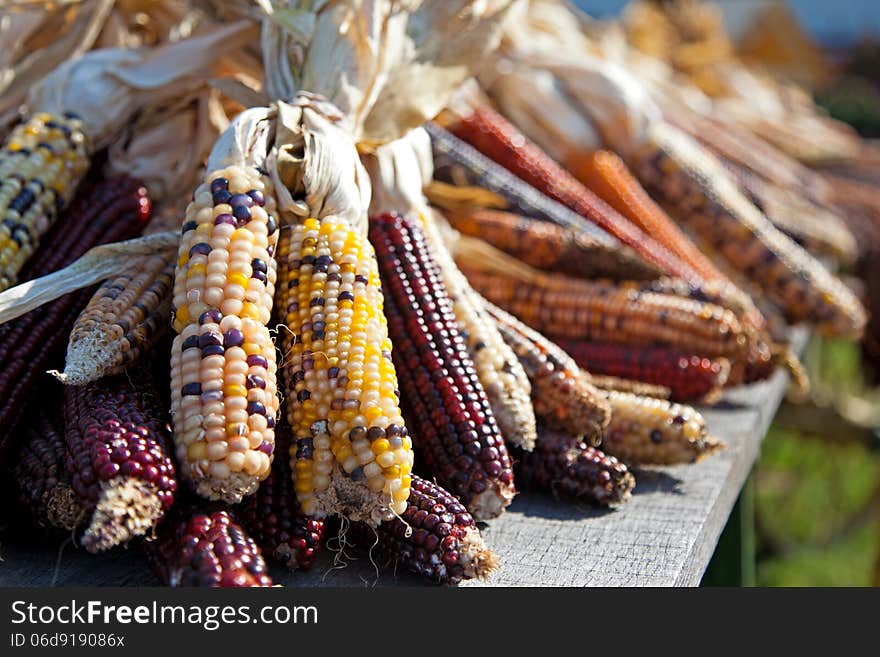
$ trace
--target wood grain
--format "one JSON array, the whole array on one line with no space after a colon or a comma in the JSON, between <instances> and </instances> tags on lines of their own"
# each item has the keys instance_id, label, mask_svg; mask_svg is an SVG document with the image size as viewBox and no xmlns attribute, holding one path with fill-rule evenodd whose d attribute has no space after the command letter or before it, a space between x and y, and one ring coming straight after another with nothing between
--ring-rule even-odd
<instances>
[{"instance_id":1,"label":"wood grain","mask_svg":"<svg viewBox=\"0 0 880 657\"><path fill-rule=\"evenodd\" d=\"M506 513L483 528L485 540L501 557L502 568L485 583L466 582L463 586L690 586L698 585L739 492L759 452L760 445L785 392L788 377L779 370L770 381L730 391L719 405L703 410L712 434L728 443L722 452L697 464L638 470L633 498L616 510L604 511L533 494L520 494ZM59 552L59 547L0 541L0 586L98 585L158 585L138 550L119 550L107 555L91 556L69 543ZM406 574L378 573L368 556L331 544L335 551L328 551L311 572L295 575L273 568L276 583L294 586L348 586L421 585L421 581ZM799 352L806 343L806 332L797 331L792 342Z\"/></svg>"}]
</instances>

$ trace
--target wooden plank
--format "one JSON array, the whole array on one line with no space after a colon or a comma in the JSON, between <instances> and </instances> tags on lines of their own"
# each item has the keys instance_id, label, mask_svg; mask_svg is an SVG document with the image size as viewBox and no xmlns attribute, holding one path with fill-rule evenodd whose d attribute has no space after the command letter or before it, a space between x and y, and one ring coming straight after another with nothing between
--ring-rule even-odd
<instances>
[{"instance_id":1,"label":"wooden plank","mask_svg":"<svg viewBox=\"0 0 880 657\"><path fill-rule=\"evenodd\" d=\"M759 452L761 442L785 392L788 377L779 370L770 381L730 391L719 406L703 409L712 434L728 443L725 450L699 464L661 468L647 468L636 472L637 485L632 499L618 509L606 511L555 500L546 495L520 494L506 514L483 527L484 537L501 558L502 568L485 583L465 582L466 586L689 586L698 585L734 503ZM68 544L60 553L57 546L50 547L6 541L0 542L0 585L157 585L140 552L121 550L98 557L88 555ZM311 572L293 575L274 569L275 582L293 586L343 586L416 585L422 582L406 574L378 573L368 557L333 547ZM801 351L806 341L806 333L796 332L793 344Z\"/></svg>"}]
</instances>

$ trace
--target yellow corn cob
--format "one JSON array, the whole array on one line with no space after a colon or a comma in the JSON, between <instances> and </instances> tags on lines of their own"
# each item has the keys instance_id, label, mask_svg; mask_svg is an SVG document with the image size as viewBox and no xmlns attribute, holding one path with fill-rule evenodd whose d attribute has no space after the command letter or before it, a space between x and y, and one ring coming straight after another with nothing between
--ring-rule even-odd
<instances>
[{"instance_id":1,"label":"yellow corn cob","mask_svg":"<svg viewBox=\"0 0 880 657\"><path fill-rule=\"evenodd\" d=\"M102 377L120 373L135 363L166 330L170 313L172 290L177 254L141 256L132 262L130 272L105 281L95 293L76 321L70 335L64 370L65 383L79 385L94 381Z\"/></svg>"},{"instance_id":2,"label":"yellow corn cob","mask_svg":"<svg viewBox=\"0 0 880 657\"><path fill-rule=\"evenodd\" d=\"M453 311L475 365L478 379L486 391L490 406L503 436L507 442L529 451L533 448L537 437L536 419L530 399L531 385L524 369L510 346L505 342L492 318L486 312L482 299L471 287L455 263L433 222L426 218L423 222L425 233L432 247L447 292L453 304Z\"/></svg>"},{"instance_id":3,"label":"yellow corn cob","mask_svg":"<svg viewBox=\"0 0 880 657\"><path fill-rule=\"evenodd\" d=\"M708 437L704 417L692 407L625 392L603 391L611 407L611 420L605 432L602 443L602 450L629 464L673 464L697 461L720 448L723 443Z\"/></svg>"},{"instance_id":4,"label":"yellow corn cob","mask_svg":"<svg viewBox=\"0 0 880 657\"><path fill-rule=\"evenodd\" d=\"M353 230L345 220L333 216L306 220L283 233L279 249L278 315L289 330L282 332L283 368L287 415L295 440L290 454L297 497L305 514L321 517L333 513L374 524L404 512L410 491L413 450L400 410L397 378L392 359L380 279L374 251L366 237Z\"/></svg>"},{"instance_id":5,"label":"yellow corn cob","mask_svg":"<svg viewBox=\"0 0 880 657\"><path fill-rule=\"evenodd\" d=\"M273 454L275 423L279 405L276 381L275 348L267 328L272 308L276 270L273 256L279 230L273 215L275 204L270 182L255 170L237 165L209 173L187 208L175 274L172 308L174 329L178 333L172 345L171 396L175 446L181 472L205 498L235 502L255 491L260 481L268 476Z\"/></svg>"},{"instance_id":6,"label":"yellow corn cob","mask_svg":"<svg viewBox=\"0 0 880 657\"><path fill-rule=\"evenodd\" d=\"M77 186L89 168L89 153L81 121L72 114L59 117L41 112L15 127L9 135L0 154L0 291L16 284L19 271L36 249L42 237L71 199Z\"/></svg>"}]
</instances>

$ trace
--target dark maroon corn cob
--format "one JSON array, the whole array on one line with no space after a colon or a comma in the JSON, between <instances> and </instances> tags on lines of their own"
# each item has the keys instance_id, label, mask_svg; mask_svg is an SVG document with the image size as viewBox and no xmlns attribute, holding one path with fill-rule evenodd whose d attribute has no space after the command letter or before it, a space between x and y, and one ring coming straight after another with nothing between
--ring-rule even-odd
<instances>
[{"instance_id":1,"label":"dark maroon corn cob","mask_svg":"<svg viewBox=\"0 0 880 657\"><path fill-rule=\"evenodd\" d=\"M542 427L539 431L539 437L533 452L517 452L516 472L517 480L526 488L548 491L560 496L601 505L617 504L628 500L636 480L623 462L587 444L579 437L569 435Z\"/></svg>"},{"instance_id":2,"label":"dark maroon corn cob","mask_svg":"<svg viewBox=\"0 0 880 657\"><path fill-rule=\"evenodd\" d=\"M91 518L81 543L90 551L102 551L149 532L172 505L177 487L174 467L169 454L170 434L152 377L144 366L126 374L101 379L83 386L66 386L64 394L65 437L69 454L67 466L73 488Z\"/></svg>"},{"instance_id":3,"label":"dark maroon corn cob","mask_svg":"<svg viewBox=\"0 0 880 657\"><path fill-rule=\"evenodd\" d=\"M560 339L556 343L575 359L578 365L592 374L612 376L664 386L670 389L670 400L682 402L704 401L711 402L718 399L727 380L730 368L729 362L724 358L711 359L684 354L660 347L649 347Z\"/></svg>"},{"instance_id":4,"label":"dark maroon corn cob","mask_svg":"<svg viewBox=\"0 0 880 657\"><path fill-rule=\"evenodd\" d=\"M510 457L458 326L451 301L443 285L442 276L421 228L416 222L395 215L385 214L371 219L370 239L376 251L385 297L385 309L391 339L395 346L392 355L403 395L404 409L410 411L407 420L415 449L438 482L459 497L474 517L481 520L499 516L515 495Z\"/></svg>"},{"instance_id":5,"label":"dark maroon corn cob","mask_svg":"<svg viewBox=\"0 0 880 657\"><path fill-rule=\"evenodd\" d=\"M21 433L15 430L20 420L27 416L29 405L49 369L55 364L61 365L70 330L78 314L92 295L93 287L70 293L0 326L0 394L4 400L0 413L0 464L5 461ZM125 177L104 180L82 190L43 240L39 249L22 271L20 280L24 281L48 274L73 262L91 248L100 244L131 238L139 233L150 213L150 205L145 188L138 181Z\"/></svg>"},{"instance_id":6,"label":"dark maroon corn cob","mask_svg":"<svg viewBox=\"0 0 880 657\"><path fill-rule=\"evenodd\" d=\"M66 469L67 451L61 419L52 412L39 414L26 429L26 437L17 455L14 475L20 509L42 528L72 531L83 521L86 512L72 487L69 473Z\"/></svg>"},{"instance_id":7,"label":"dark maroon corn cob","mask_svg":"<svg viewBox=\"0 0 880 657\"><path fill-rule=\"evenodd\" d=\"M437 583L456 584L465 579L484 579L498 568L498 559L484 544L473 517L456 497L439 486L413 474L407 509L401 517L383 523L375 530L361 523L352 526L352 535L356 542L387 561L389 566L401 566L414 573L424 576Z\"/></svg>"},{"instance_id":8,"label":"dark maroon corn cob","mask_svg":"<svg viewBox=\"0 0 880 657\"><path fill-rule=\"evenodd\" d=\"M316 555L323 543L325 524L324 520L310 517L303 513L297 500L291 472L290 458L275 458L269 476L262 482L255 494L246 498L236 513L242 524L252 536L266 557L276 560L291 569L307 570L313 565ZM282 418L276 429L275 444L277 453L288 455L290 444L290 428Z\"/></svg>"},{"instance_id":9,"label":"dark maroon corn cob","mask_svg":"<svg viewBox=\"0 0 880 657\"><path fill-rule=\"evenodd\" d=\"M273 585L264 560L256 544L226 511L207 512L194 510L179 512L160 526L157 539L148 543L148 549L153 569L164 585L175 587L187 587L191 586L232 588L241 587L267 587Z\"/></svg>"}]
</instances>

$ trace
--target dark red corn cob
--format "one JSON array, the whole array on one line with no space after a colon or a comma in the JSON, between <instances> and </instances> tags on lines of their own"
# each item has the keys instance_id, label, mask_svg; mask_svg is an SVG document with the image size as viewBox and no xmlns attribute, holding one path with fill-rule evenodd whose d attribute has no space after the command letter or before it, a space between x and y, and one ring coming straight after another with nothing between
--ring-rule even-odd
<instances>
[{"instance_id":1,"label":"dark red corn cob","mask_svg":"<svg viewBox=\"0 0 880 657\"><path fill-rule=\"evenodd\" d=\"M85 511L71 484L70 476L65 467L67 448L64 438L61 419L54 414L41 413L26 430L26 436L16 458L14 477L18 493L18 502L21 510L43 529L57 529L72 531L81 523L85 516Z\"/></svg>"},{"instance_id":2,"label":"dark red corn cob","mask_svg":"<svg viewBox=\"0 0 880 657\"><path fill-rule=\"evenodd\" d=\"M395 346L392 355L405 401L411 412L408 418L415 447L430 471L442 485L461 498L474 517L480 520L498 516L510 502L515 494L510 458L454 315L452 303L443 286L441 273L419 225L405 218L387 214L371 218L370 239L376 251L382 280L390 336Z\"/></svg>"},{"instance_id":3,"label":"dark red corn cob","mask_svg":"<svg viewBox=\"0 0 880 657\"><path fill-rule=\"evenodd\" d=\"M20 420L25 417L31 401L49 369L56 363L61 366L70 330L78 314L87 303L94 290L87 288L70 293L0 326L0 394L4 400L0 413L0 464L6 459L21 433L15 430ZM23 270L20 279L24 281L48 274L72 262L96 245L130 238L138 234L149 216L150 206L145 187L135 179L120 177L102 181L82 190L42 242L39 249Z\"/></svg>"},{"instance_id":4,"label":"dark red corn cob","mask_svg":"<svg viewBox=\"0 0 880 657\"><path fill-rule=\"evenodd\" d=\"M456 584L465 579L484 579L498 568L498 559L484 544L473 517L456 497L439 486L413 475L407 509L401 517L382 523L375 530L359 522L353 528L352 535L357 542L388 561L389 565L402 566L412 572L426 577L437 583Z\"/></svg>"},{"instance_id":5,"label":"dark red corn cob","mask_svg":"<svg viewBox=\"0 0 880 657\"><path fill-rule=\"evenodd\" d=\"M541 428L535 450L530 453L525 452L517 453L516 473L517 481L529 488L547 491L569 498L601 505L611 505L627 501L635 484L635 479L624 463L587 444L579 437Z\"/></svg>"},{"instance_id":6,"label":"dark red corn cob","mask_svg":"<svg viewBox=\"0 0 880 657\"><path fill-rule=\"evenodd\" d=\"M153 380L145 366L123 375L109 377L81 386L66 386L64 394L65 437L69 456L67 464L73 488L91 517L82 540L83 545L91 552L102 551L149 532L172 505L177 487L174 467L169 455L170 434Z\"/></svg>"},{"instance_id":7,"label":"dark red corn cob","mask_svg":"<svg viewBox=\"0 0 880 657\"><path fill-rule=\"evenodd\" d=\"M285 565L290 569L308 570L313 564L317 553L322 546L325 528L324 520L308 517L303 513L297 501L289 458L275 458L269 476L263 481L255 494L246 498L236 515L266 556ZM275 434L275 446L279 454L288 454L290 446L290 429L284 419L278 423Z\"/></svg>"},{"instance_id":8,"label":"dark red corn cob","mask_svg":"<svg viewBox=\"0 0 880 657\"><path fill-rule=\"evenodd\" d=\"M700 401L712 402L718 399L726 382L730 369L729 361L723 358L711 359L679 353L669 349L561 339L556 343L573 357L579 366L593 374L612 376L664 386L671 390L670 400L684 402Z\"/></svg>"},{"instance_id":9,"label":"dark red corn cob","mask_svg":"<svg viewBox=\"0 0 880 657\"><path fill-rule=\"evenodd\" d=\"M454 134L543 193L586 218L610 233L668 274L695 281L702 280L696 271L608 205L544 152L540 147L529 140L512 124L492 109L480 106L447 128Z\"/></svg>"},{"instance_id":10,"label":"dark red corn cob","mask_svg":"<svg viewBox=\"0 0 880 657\"><path fill-rule=\"evenodd\" d=\"M164 585L174 587L215 587L230 588L253 587L268 587L273 585L264 560L257 545L233 519L227 511L209 512L191 510L177 513L161 525L157 539L147 544L153 569Z\"/></svg>"}]
</instances>

